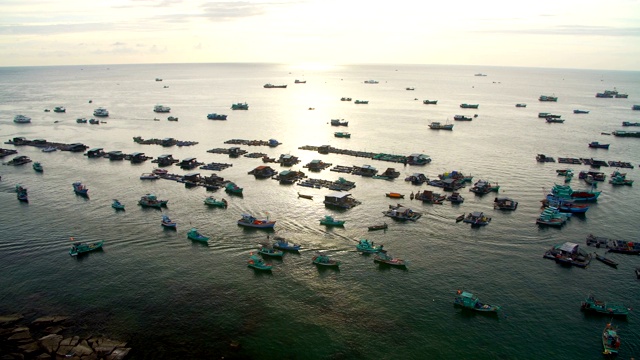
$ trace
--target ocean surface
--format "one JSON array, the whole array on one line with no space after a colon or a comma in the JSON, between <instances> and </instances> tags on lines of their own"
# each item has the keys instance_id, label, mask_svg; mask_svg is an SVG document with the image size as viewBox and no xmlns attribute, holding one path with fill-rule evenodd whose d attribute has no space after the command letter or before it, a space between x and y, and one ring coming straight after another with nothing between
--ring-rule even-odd
<instances>
[{"instance_id":1,"label":"ocean surface","mask_svg":"<svg viewBox=\"0 0 640 360\"><path fill-rule=\"evenodd\" d=\"M220 358L291 359L601 359L601 332L610 318L581 313L579 304L589 295L639 308L640 282L632 272L640 263L639 256L609 254L619 265L617 270L595 260L585 269L563 267L541 256L558 243L574 242L591 252L604 250L585 246L587 234L638 241L640 193L636 185L615 187L606 182L597 185L603 194L584 216L571 218L561 230L535 224L543 196L561 179L555 169L591 170L588 166L536 162L536 155L631 162L635 169L624 169L628 178L640 180L640 139L602 135L622 128L622 121L640 122L640 112L631 110L633 104L640 104L640 72L492 67L373 65L316 68L263 64L177 64L0 68L0 138L4 142L17 136L63 143L81 143L111 151L135 152L234 164L223 171L195 170L203 175L217 174L245 188L242 198L166 180L142 181L139 174L153 170L155 164L87 158L80 153L61 152L43 153L37 147L0 144L43 164L44 173L36 173L31 166L0 166L0 264L0 313L70 315L81 331L129 341L131 359ZM289 169L268 163L276 170L303 170L309 177L335 181L341 176L357 184L350 193L362 204L345 212L324 207L322 200L331 191L256 179L247 173L263 163L258 159L209 153L205 150L235 146L223 143L231 139L266 140L274 138L283 143L277 147L239 145L248 152L262 152L274 157L291 153L302 161ZM501 185L499 194L520 202L516 212L493 210L494 193L477 197L466 188L460 190L466 201L460 205L428 205L408 197L419 190L444 191L428 185L414 186L403 178L421 172L431 179L454 170ZM275 267L270 275L247 268L248 257L267 236L280 235L303 246L302 252L271 261ZM434 161L422 167L336 154L324 155L298 147L328 145L345 149L403 155L427 153ZM402 173L392 182L324 170L314 174L301 167L316 158L335 165L374 165L380 172L392 166ZM640 357L640 314L635 309L627 319L614 319L622 341L619 358ZM407 270L379 267L371 257L357 253L354 245L363 237L384 245L390 254L410 261ZM496 318L455 309L452 302L458 288L472 292L485 302L501 305L504 311ZM242 228L235 224L243 212L277 221L274 232ZM381 213L397 202L424 214L417 222L396 222ZM104 250L77 258L69 257L70 237L83 242L104 240ZM133 136L198 141L197 146L166 147L133 143ZM454 220L459 214L480 210L492 218L490 225L478 229ZM319 250L342 262L339 271L317 269L310 261ZM163 210L141 208L136 202L147 192L170 201ZM77 124L75 118L90 118L99 105L111 112L101 125ZM211 238L208 246L188 240L185 234L192 226ZM208 208L202 201L209 195L228 199L228 209ZM629 99L597 99L594 93L614 89L629 94ZM346 221L344 228L328 228L318 223L327 214ZM19 203L14 190L16 183L28 187L30 203ZM70 183L81 180L89 189L89 199L75 195ZM567 121L550 125L536 115L540 112L559 114ZM164 230L159 223L165 213L178 223L177 231ZM452 132L429 130L432 121L455 124ZM11 120L19 113L33 118L31 124L16 124ZM367 226L387 221L387 231L367 232ZM110 205L115 197L125 204L126 212L116 212ZM228 114L228 121L206 120L207 113ZM609 150L588 148L591 140L611 144ZM329 126L333 117L349 121L348 128ZM153 113L156 103L171 107L171 114ZM339 100L341 96L370 101L365 106ZM231 111L230 105L247 101L249 111ZM557 95L558 102L538 102L539 95ZM569 184L575 189L588 189L577 176ZM452 121L455 114L477 116L471 121ZM264 83L287 84L288 88L264 89ZM350 131L351 139L333 137L335 131ZM460 103L479 103L479 109L460 109ZM66 113L43 112L56 106L66 106ZM401 200L384 197L387 192L406 194ZM315 196L310 200L297 197L298 192ZM424 99L438 100L437 105L423 105ZM180 118L176 123L165 120L168 114ZM589 114L573 114L573 109L590 110ZM173 165L169 172L188 173ZM602 167L608 178L615 168Z\"/></svg>"}]
</instances>

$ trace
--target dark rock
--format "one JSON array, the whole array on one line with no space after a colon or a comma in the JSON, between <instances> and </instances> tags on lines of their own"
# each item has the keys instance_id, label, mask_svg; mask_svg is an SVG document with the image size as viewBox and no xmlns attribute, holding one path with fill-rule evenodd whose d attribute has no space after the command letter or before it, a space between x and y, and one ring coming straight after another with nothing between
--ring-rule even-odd
<instances>
[{"instance_id":1,"label":"dark rock","mask_svg":"<svg viewBox=\"0 0 640 360\"><path fill-rule=\"evenodd\" d=\"M44 331L51 334L56 334L64 330L64 327L60 326L50 326L46 328L45 327Z\"/></svg>"},{"instance_id":2,"label":"dark rock","mask_svg":"<svg viewBox=\"0 0 640 360\"><path fill-rule=\"evenodd\" d=\"M0 326L10 325L11 324L23 319L23 315L19 314L9 314L11 315L6 315L0 316Z\"/></svg>"},{"instance_id":3,"label":"dark rock","mask_svg":"<svg viewBox=\"0 0 640 360\"><path fill-rule=\"evenodd\" d=\"M58 355L62 356L66 356L70 355L72 356L74 355L72 351L72 350L74 347L75 346L67 345L60 345L56 353Z\"/></svg>"},{"instance_id":4,"label":"dark rock","mask_svg":"<svg viewBox=\"0 0 640 360\"><path fill-rule=\"evenodd\" d=\"M60 335L54 334L49 334L39 339L40 346L48 353L50 354L54 353L58 350L59 344L63 339L64 338Z\"/></svg>"},{"instance_id":5,"label":"dark rock","mask_svg":"<svg viewBox=\"0 0 640 360\"><path fill-rule=\"evenodd\" d=\"M112 353L105 358L107 360L121 360L125 358L131 349L129 348L116 348Z\"/></svg>"},{"instance_id":6,"label":"dark rock","mask_svg":"<svg viewBox=\"0 0 640 360\"><path fill-rule=\"evenodd\" d=\"M31 339L31 335L28 328L24 328L26 329L18 332L14 332L14 334L8 338L8 340L13 341L18 341L22 340Z\"/></svg>"},{"instance_id":7,"label":"dark rock","mask_svg":"<svg viewBox=\"0 0 640 360\"><path fill-rule=\"evenodd\" d=\"M44 316L46 317L41 317L33 321L32 324L38 326L38 325L42 325L56 323L62 322L70 318L66 316Z\"/></svg>"},{"instance_id":8,"label":"dark rock","mask_svg":"<svg viewBox=\"0 0 640 360\"><path fill-rule=\"evenodd\" d=\"M60 343L60 345L70 346L74 347L75 346L79 343L80 340L78 336L74 336L73 338L67 338L63 339Z\"/></svg>"},{"instance_id":9,"label":"dark rock","mask_svg":"<svg viewBox=\"0 0 640 360\"><path fill-rule=\"evenodd\" d=\"M86 355L94 354L94 350L89 346L87 342L83 340L71 350L76 355L82 357Z\"/></svg>"},{"instance_id":10,"label":"dark rock","mask_svg":"<svg viewBox=\"0 0 640 360\"><path fill-rule=\"evenodd\" d=\"M41 354L34 359L39 360L48 360L52 359L52 356L48 354L44 353L42 354Z\"/></svg>"},{"instance_id":11,"label":"dark rock","mask_svg":"<svg viewBox=\"0 0 640 360\"><path fill-rule=\"evenodd\" d=\"M37 342L36 341L32 341L32 342L19 346L20 349L26 354L31 354L36 352L40 350L40 348Z\"/></svg>"}]
</instances>

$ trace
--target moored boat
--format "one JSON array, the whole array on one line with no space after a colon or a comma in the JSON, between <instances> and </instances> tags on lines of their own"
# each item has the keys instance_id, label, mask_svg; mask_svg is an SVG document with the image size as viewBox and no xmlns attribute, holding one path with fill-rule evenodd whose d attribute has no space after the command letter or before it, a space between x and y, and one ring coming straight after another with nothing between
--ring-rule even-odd
<instances>
[{"instance_id":1,"label":"moored boat","mask_svg":"<svg viewBox=\"0 0 640 360\"><path fill-rule=\"evenodd\" d=\"M454 306L462 307L462 308L485 313L493 313L497 314L501 310L500 306L482 303L474 294L466 291L458 290L457 289L456 296L454 299Z\"/></svg>"},{"instance_id":2,"label":"moored boat","mask_svg":"<svg viewBox=\"0 0 640 360\"><path fill-rule=\"evenodd\" d=\"M90 243L80 242L74 242L68 253L72 256L77 256L93 251L97 250L102 248L104 240L97 242ZM72 238L70 239L73 241L76 239Z\"/></svg>"},{"instance_id":3,"label":"moored boat","mask_svg":"<svg viewBox=\"0 0 640 360\"><path fill-rule=\"evenodd\" d=\"M572 213L564 213L560 212L558 208L550 206L544 209L536 220L536 223L542 225L553 226L560 227L565 224L570 217Z\"/></svg>"},{"instance_id":4,"label":"moored boat","mask_svg":"<svg viewBox=\"0 0 640 360\"><path fill-rule=\"evenodd\" d=\"M139 179L144 180L155 180L159 178L160 176L152 172L150 173L142 173L139 178Z\"/></svg>"},{"instance_id":5,"label":"moored boat","mask_svg":"<svg viewBox=\"0 0 640 360\"><path fill-rule=\"evenodd\" d=\"M491 218L486 216L483 212L474 211L466 215L466 216L463 220L463 222L471 224L473 226L481 226L488 225L488 224L491 220Z\"/></svg>"},{"instance_id":6,"label":"moored boat","mask_svg":"<svg viewBox=\"0 0 640 360\"><path fill-rule=\"evenodd\" d=\"M13 120L16 123L29 123L31 122L31 118L23 115L16 115Z\"/></svg>"},{"instance_id":7,"label":"moored boat","mask_svg":"<svg viewBox=\"0 0 640 360\"><path fill-rule=\"evenodd\" d=\"M273 228L276 222L277 221L269 220L268 218L264 219L259 219L249 214L242 214L242 218L237 221L237 224L242 226L249 227L258 228L262 228L266 229Z\"/></svg>"},{"instance_id":8,"label":"moored boat","mask_svg":"<svg viewBox=\"0 0 640 360\"><path fill-rule=\"evenodd\" d=\"M442 124L439 122L432 122L432 123L428 125L430 129L437 130L452 130L453 128L453 124Z\"/></svg>"},{"instance_id":9,"label":"moored boat","mask_svg":"<svg viewBox=\"0 0 640 360\"><path fill-rule=\"evenodd\" d=\"M459 107L464 108L472 108L476 109L479 108L479 104L470 104L464 103L459 105L461 106Z\"/></svg>"},{"instance_id":10,"label":"moored boat","mask_svg":"<svg viewBox=\"0 0 640 360\"><path fill-rule=\"evenodd\" d=\"M405 220L415 221L419 219L423 214L416 212L409 208L404 208L399 203L397 206L389 205L389 209L387 211L383 211L383 215L402 221L407 221Z\"/></svg>"},{"instance_id":11,"label":"moored boat","mask_svg":"<svg viewBox=\"0 0 640 360\"><path fill-rule=\"evenodd\" d=\"M198 232L199 231L195 228L191 228L187 234L187 237L192 240L195 241L203 242L208 243L209 237L205 236Z\"/></svg>"},{"instance_id":12,"label":"moored boat","mask_svg":"<svg viewBox=\"0 0 640 360\"><path fill-rule=\"evenodd\" d=\"M543 258L555 260L559 265L575 266L583 268L588 266L592 258L591 254L580 248L578 244L570 242L567 242L556 245L544 253Z\"/></svg>"},{"instance_id":13,"label":"moored boat","mask_svg":"<svg viewBox=\"0 0 640 360\"><path fill-rule=\"evenodd\" d=\"M232 104L231 109L234 110L247 110L249 109L249 105L245 102L246 103L236 103Z\"/></svg>"},{"instance_id":14,"label":"moored boat","mask_svg":"<svg viewBox=\"0 0 640 360\"><path fill-rule=\"evenodd\" d=\"M107 109L102 107L101 107L94 109L93 115L99 117L105 117L109 116L109 113Z\"/></svg>"},{"instance_id":15,"label":"moored boat","mask_svg":"<svg viewBox=\"0 0 640 360\"><path fill-rule=\"evenodd\" d=\"M270 246L261 246L258 251L258 253L264 256L277 257L282 258L284 254L284 252L283 251Z\"/></svg>"},{"instance_id":16,"label":"moored boat","mask_svg":"<svg viewBox=\"0 0 640 360\"><path fill-rule=\"evenodd\" d=\"M453 204L462 204L464 201L464 197L458 192L454 192L446 198L449 201Z\"/></svg>"},{"instance_id":17,"label":"moored boat","mask_svg":"<svg viewBox=\"0 0 640 360\"><path fill-rule=\"evenodd\" d=\"M298 197L299 197L311 200L313 199L313 195L302 194L298 192Z\"/></svg>"},{"instance_id":18,"label":"moored boat","mask_svg":"<svg viewBox=\"0 0 640 360\"><path fill-rule=\"evenodd\" d=\"M230 182L225 185L225 191L230 194L238 195L242 195L243 193L243 188L242 188L238 186L235 183L231 182Z\"/></svg>"},{"instance_id":19,"label":"moored boat","mask_svg":"<svg viewBox=\"0 0 640 360\"><path fill-rule=\"evenodd\" d=\"M41 163L39 162L34 162L32 166L35 171L38 172L43 172L43 167Z\"/></svg>"},{"instance_id":20,"label":"moored boat","mask_svg":"<svg viewBox=\"0 0 640 360\"><path fill-rule=\"evenodd\" d=\"M493 185L491 182L483 180L479 180L468 190L476 194L481 195L487 194L490 192L498 192L500 187L499 185Z\"/></svg>"},{"instance_id":21,"label":"moored boat","mask_svg":"<svg viewBox=\"0 0 640 360\"><path fill-rule=\"evenodd\" d=\"M588 114L589 112L588 110L574 109L573 112L575 114Z\"/></svg>"},{"instance_id":22,"label":"moored boat","mask_svg":"<svg viewBox=\"0 0 640 360\"><path fill-rule=\"evenodd\" d=\"M610 144L601 144L597 141L593 141L587 145L591 148L596 148L609 149Z\"/></svg>"},{"instance_id":23,"label":"moored boat","mask_svg":"<svg viewBox=\"0 0 640 360\"><path fill-rule=\"evenodd\" d=\"M618 263L609 258L606 257L597 253L594 253L596 260L598 260L612 267L617 268L618 264Z\"/></svg>"},{"instance_id":24,"label":"moored boat","mask_svg":"<svg viewBox=\"0 0 640 360\"><path fill-rule=\"evenodd\" d=\"M274 248L285 251L297 252L300 250L301 246L302 245L291 243L284 238L279 236L277 236L273 238L276 240L272 245Z\"/></svg>"},{"instance_id":25,"label":"moored boat","mask_svg":"<svg viewBox=\"0 0 640 360\"><path fill-rule=\"evenodd\" d=\"M506 210L516 210L518 205L518 202L510 198L506 197L496 197L494 200L494 207L495 209Z\"/></svg>"},{"instance_id":26,"label":"moored boat","mask_svg":"<svg viewBox=\"0 0 640 360\"><path fill-rule=\"evenodd\" d=\"M347 221L345 220L337 220L332 217L333 216L325 215L321 220L320 218L320 223L321 225L332 226L344 226L344 223Z\"/></svg>"},{"instance_id":27,"label":"moored boat","mask_svg":"<svg viewBox=\"0 0 640 360\"><path fill-rule=\"evenodd\" d=\"M390 193L386 193L385 196L391 198L404 198L404 195L399 193L391 192Z\"/></svg>"},{"instance_id":28,"label":"moored boat","mask_svg":"<svg viewBox=\"0 0 640 360\"><path fill-rule=\"evenodd\" d=\"M112 206L114 209L119 210L125 210L125 205L120 202L119 200L115 199L113 199Z\"/></svg>"}]
</instances>

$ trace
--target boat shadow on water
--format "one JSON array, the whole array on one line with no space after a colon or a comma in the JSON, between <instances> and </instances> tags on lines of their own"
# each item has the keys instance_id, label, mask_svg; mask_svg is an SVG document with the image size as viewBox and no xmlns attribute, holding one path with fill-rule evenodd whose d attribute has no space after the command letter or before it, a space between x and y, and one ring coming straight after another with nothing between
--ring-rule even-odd
<instances>
[{"instance_id":1,"label":"boat shadow on water","mask_svg":"<svg viewBox=\"0 0 640 360\"><path fill-rule=\"evenodd\" d=\"M501 317L499 312L492 311L488 312L484 312L476 311L455 304L453 305L458 311L455 315L467 319L476 317L480 317L493 318L499 320Z\"/></svg>"},{"instance_id":2,"label":"boat shadow on water","mask_svg":"<svg viewBox=\"0 0 640 360\"><path fill-rule=\"evenodd\" d=\"M76 260L80 262L85 260L92 256L102 256L105 252L103 248L102 247L100 248L95 250L89 251L91 252L80 253L72 257Z\"/></svg>"}]
</instances>

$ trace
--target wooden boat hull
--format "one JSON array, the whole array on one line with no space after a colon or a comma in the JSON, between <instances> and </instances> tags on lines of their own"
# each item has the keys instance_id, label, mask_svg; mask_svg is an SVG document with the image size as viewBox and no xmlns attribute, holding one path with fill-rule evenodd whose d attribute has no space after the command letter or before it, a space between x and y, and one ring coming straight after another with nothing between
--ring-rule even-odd
<instances>
[{"instance_id":1,"label":"wooden boat hull","mask_svg":"<svg viewBox=\"0 0 640 360\"><path fill-rule=\"evenodd\" d=\"M595 255L596 259L612 267L617 268L618 264L618 263L612 260L600 255L596 253Z\"/></svg>"},{"instance_id":2,"label":"wooden boat hull","mask_svg":"<svg viewBox=\"0 0 640 360\"><path fill-rule=\"evenodd\" d=\"M377 225L369 226L368 229L369 231L384 230L385 230L389 227L388 226L386 223L381 225Z\"/></svg>"}]
</instances>

